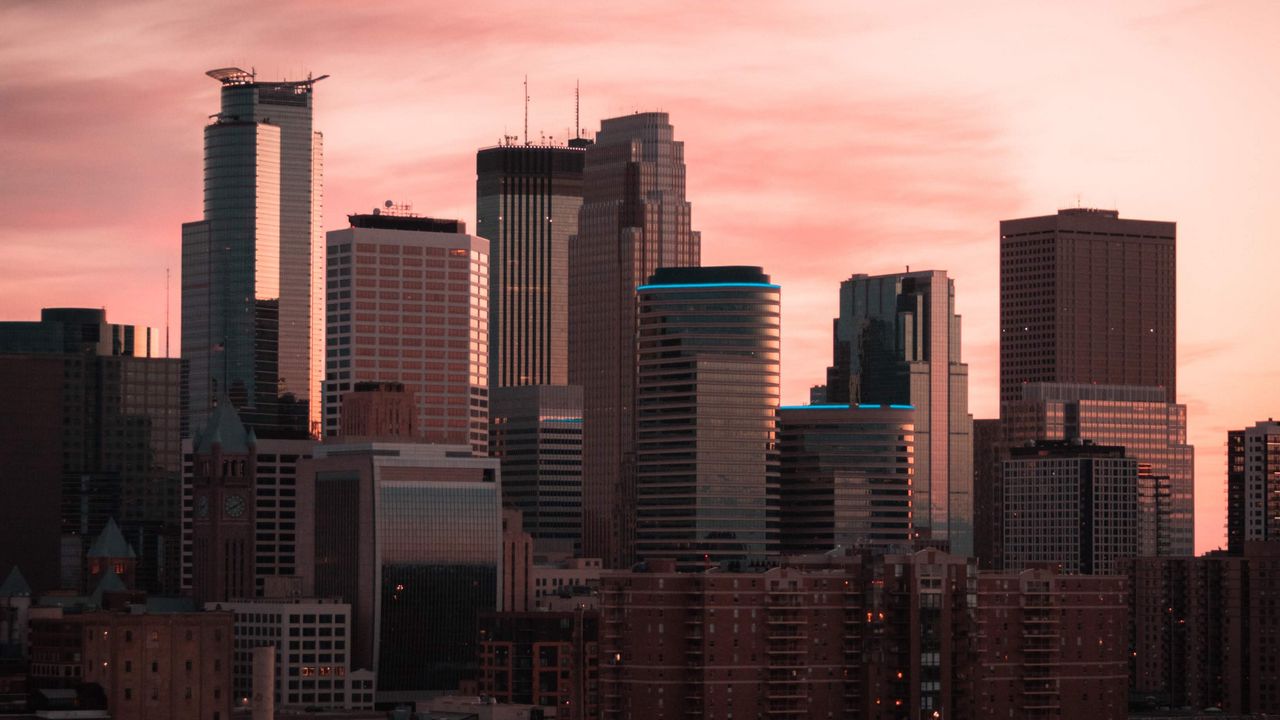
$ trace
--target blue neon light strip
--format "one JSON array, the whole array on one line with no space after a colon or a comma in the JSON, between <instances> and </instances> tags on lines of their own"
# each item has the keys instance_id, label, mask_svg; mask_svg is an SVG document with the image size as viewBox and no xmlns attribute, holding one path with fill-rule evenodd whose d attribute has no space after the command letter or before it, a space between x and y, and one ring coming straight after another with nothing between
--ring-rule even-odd
<instances>
[{"instance_id":1,"label":"blue neon light strip","mask_svg":"<svg viewBox=\"0 0 1280 720\"><path fill-rule=\"evenodd\" d=\"M914 410L914 406L909 404L891 404L889 407L893 409L901 409Z\"/></svg>"},{"instance_id":2,"label":"blue neon light strip","mask_svg":"<svg viewBox=\"0 0 1280 720\"><path fill-rule=\"evenodd\" d=\"M880 409L882 405L876 404L859 404L858 407L860 409Z\"/></svg>"},{"instance_id":3,"label":"blue neon light strip","mask_svg":"<svg viewBox=\"0 0 1280 720\"><path fill-rule=\"evenodd\" d=\"M569 423L582 423L582 418L547 418L542 421L546 422Z\"/></svg>"},{"instance_id":4,"label":"blue neon light strip","mask_svg":"<svg viewBox=\"0 0 1280 720\"><path fill-rule=\"evenodd\" d=\"M745 287L776 289L780 289L780 285L767 283L691 283L687 284L663 284L641 285L637 287L637 291L661 289L713 288L720 287L738 288Z\"/></svg>"}]
</instances>

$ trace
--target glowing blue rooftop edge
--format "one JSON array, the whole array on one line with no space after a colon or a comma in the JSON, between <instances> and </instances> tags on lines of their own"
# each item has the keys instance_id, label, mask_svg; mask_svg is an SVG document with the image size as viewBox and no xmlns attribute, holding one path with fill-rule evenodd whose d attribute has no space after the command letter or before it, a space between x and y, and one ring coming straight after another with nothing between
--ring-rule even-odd
<instances>
[{"instance_id":1,"label":"glowing blue rooftop edge","mask_svg":"<svg viewBox=\"0 0 1280 720\"><path fill-rule=\"evenodd\" d=\"M724 282L720 283L698 283L676 284L657 284L641 285L637 287L637 291L665 289L704 288L727 287L749 287L775 289L780 289L780 285L768 283L734 282Z\"/></svg>"}]
</instances>

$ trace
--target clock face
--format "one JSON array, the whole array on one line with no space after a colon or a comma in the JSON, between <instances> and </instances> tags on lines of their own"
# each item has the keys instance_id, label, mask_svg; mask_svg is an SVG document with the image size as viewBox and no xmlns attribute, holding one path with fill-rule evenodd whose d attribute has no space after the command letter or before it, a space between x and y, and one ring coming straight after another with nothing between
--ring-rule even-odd
<instances>
[{"instance_id":1,"label":"clock face","mask_svg":"<svg viewBox=\"0 0 1280 720\"><path fill-rule=\"evenodd\" d=\"M195 498L195 513L197 517L204 518L208 516L209 512L209 498L205 495L200 495Z\"/></svg>"},{"instance_id":2,"label":"clock face","mask_svg":"<svg viewBox=\"0 0 1280 720\"><path fill-rule=\"evenodd\" d=\"M246 508L245 499L238 495L229 495L225 497L224 506L224 510L227 516L237 518L242 516Z\"/></svg>"}]
</instances>

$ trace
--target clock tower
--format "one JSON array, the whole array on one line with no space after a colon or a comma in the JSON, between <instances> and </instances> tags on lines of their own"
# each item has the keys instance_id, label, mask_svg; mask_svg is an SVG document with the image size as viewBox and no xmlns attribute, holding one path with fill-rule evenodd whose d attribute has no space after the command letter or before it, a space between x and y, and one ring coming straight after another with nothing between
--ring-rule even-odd
<instances>
[{"instance_id":1,"label":"clock tower","mask_svg":"<svg viewBox=\"0 0 1280 720\"><path fill-rule=\"evenodd\" d=\"M256 445L257 441L252 429L246 429L231 403L224 398L210 415L208 426L194 438L194 473L192 485L192 594L199 608L205 603L253 597L255 593L254 578Z\"/></svg>"}]
</instances>

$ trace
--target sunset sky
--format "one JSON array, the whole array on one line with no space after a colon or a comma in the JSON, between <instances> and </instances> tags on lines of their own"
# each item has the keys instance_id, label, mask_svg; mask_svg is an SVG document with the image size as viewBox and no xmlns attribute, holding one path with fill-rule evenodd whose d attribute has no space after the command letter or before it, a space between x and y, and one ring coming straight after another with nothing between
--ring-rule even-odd
<instances>
[{"instance_id":1,"label":"sunset sky","mask_svg":"<svg viewBox=\"0 0 1280 720\"><path fill-rule=\"evenodd\" d=\"M655 109L667 111L685 148L694 227L703 233L703 264L761 264L783 287L784 401L803 402L830 360L830 330L841 280L854 273L943 268L955 278L974 417L997 415L998 221L1079 205L1119 209L1121 216L1178 222L1179 386L1197 453L1197 550L1223 544L1226 430L1280 414L1280 241L1280 53L1275 42L1280 3L1220 2L606 2L170 2L2 0L0 21L0 320L34 319L42 306L105 306L113 322L164 326L166 266L172 269L173 354L178 352L180 224L202 216L202 128L218 109L218 85L203 72L225 66L253 67L266 80L330 74L316 89L316 127L325 133L325 228L345 228L345 216L394 199L423 214L475 221L475 150L521 130L523 76L529 77L531 139L563 141L574 125L574 82L581 81L581 124L593 133L602 117Z\"/></svg>"}]
</instances>

